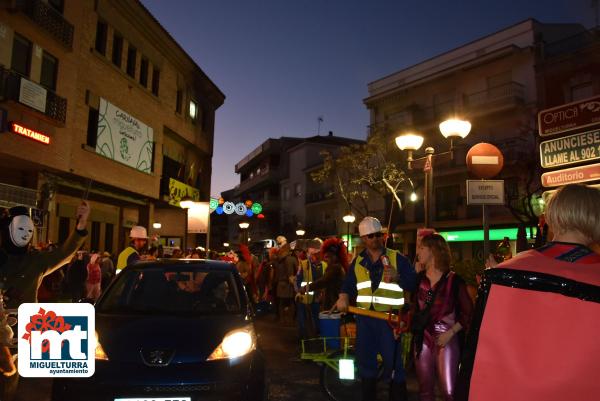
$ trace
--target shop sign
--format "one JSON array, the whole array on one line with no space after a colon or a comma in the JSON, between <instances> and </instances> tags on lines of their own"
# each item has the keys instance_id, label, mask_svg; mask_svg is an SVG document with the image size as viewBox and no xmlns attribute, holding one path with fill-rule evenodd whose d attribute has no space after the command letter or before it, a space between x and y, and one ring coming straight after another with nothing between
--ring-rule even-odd
<instances>
[{"instance_id":1,"label":"shop sign","mask_svg":"<svg viewBox=\"0 0 600 401\"><path fill-rule=\"evenodd\" d=\"M447 242L459 242L482 241L484 240L484 230L464 230L458 231L439 232L438 234L442 236ZM501 240L505 237L507 237L511 240L517 240L518 228L516 227L511 228L489 229L489 236L490 240ZM531 239L530 230L526 228L526 234L527 238Z\"/></svg>"},{"instance_id":2,"label":"shop sign","mask_svg":"<svg viewBox=\"0 0 600 401\"><path fill-rule=\"evenodd\" d=\"M199 194L199 190L195 188L172 178L170 178L169 183L169 199L168 204L179 207L181 199L187 196L193 201L197 202L200 198Z\"/></svg>"},{"instance_id":3,"label":"shop sign","mask_svg":"<svg viewBox=\"0 0 600 401\"><path fill-rule=\"evenodd\" d=\"M538 119L539 133L542 137L600 124L600 95L587 99L575 102L540 111L538 114Z\"/></svg>"},{"instance_id":4,"label":"shop sign","mask_svg":"<svg viewBox=\"0 0 600 401\"><path fill-rule=\"evenodd\" d=\"M29 128L25 127L19 123L11 122L10 127L11 125L11 131L16 134L24 136L41 143L48 145L50 142L50 137L38 131L33 130Z\"/></svg>"},{"instance_id":5,"label":"shop sign","mask_svg":"<svg viewBox=\"0 0 600 401\"><path fill-rule=\"evenodd\" d=\"M35 83L24 78L21 78L20 87L19 98L19 102L35 109L43 113L46 111L46 106L47 90L43 87Z\"/></svg>"},{"instance_id":6,"label":"shop sign","mask_svg":"<svg viewBox=\"0 0 600 401\"><path fill-rule=\"evenodd\" d=\"M504 205L504 180L467 180L467 205Z\"/></svg>"},{"instance_id":7,"label":"shop sign","mask_svg":"<svg viewBox=\"0 0 600 401\"><path fill-rule=\"evenodd\" d=\"M600 131L595 131L585 132L568 136L545 141L540 144L540 154L541 166L544 168L552 168L560 166L579 163L600 158Z\"/></svg>"},{"instance_id":8,"label":"shop sign","mask_svg":"<svg viewBox=\"0 0 600 401\"><path fill-rule=\"evenodd\" d=\"M101 97L97 134L96 152L110 159L124 164L146 173L150 174L152 165L153 153L153 129Z\"/></svg>"},{"instance_id":9,"label":"shop sign","mask_svg":"<svg viewBox=\"0 0 600 401\"><path fill-rule=\"evenodd\" d=\"M575 183L579 183L597 180L600 180L600 163L596 163L594 164L582 166L544 173L541 177L542 185L545 187L555 187Z\"/></svg>"}]
</instances>

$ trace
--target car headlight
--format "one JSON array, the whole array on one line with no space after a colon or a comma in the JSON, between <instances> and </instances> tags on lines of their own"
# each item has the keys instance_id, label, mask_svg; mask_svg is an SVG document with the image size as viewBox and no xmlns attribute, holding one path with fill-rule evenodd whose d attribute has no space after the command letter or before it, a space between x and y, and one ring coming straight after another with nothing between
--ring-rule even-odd
<instances>
[{"instance_id":1,"label":"car headlight","mask_svg":"<svg viewBox=\"0 0 600 401\"><path fill-rule=\"evenodd\" d=\"M95 352L95 359L98 360L108 360L108 358L105 352L104 351L102 346L99 341L98 334L99 333L95 332L96 343Z\"/></svg>"},{"instance_id":2,"label":"car headlight","mask_svg":"<svg viewBox=\"0 0 600 401\"><path fill-rule=\"evenodd\" d=\"M207 359L208 360L228 359L243 356L256 349L256 336L253 325L249 325L243 328L234 330L225 335L221 343L211 354Z\"/></svg>"}]
</instances>

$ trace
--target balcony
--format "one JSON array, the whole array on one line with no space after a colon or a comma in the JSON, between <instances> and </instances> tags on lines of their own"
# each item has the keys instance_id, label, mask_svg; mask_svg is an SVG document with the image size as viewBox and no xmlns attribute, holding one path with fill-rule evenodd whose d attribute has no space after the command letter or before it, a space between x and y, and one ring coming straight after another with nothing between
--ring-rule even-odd
<instances>
[{"instance_id":1,"label":"balcony","mask_svg":"<svg viewBox=\"0 0 600 401\"><path fill-rule=\"evenodd\" d=\"M0 100L12 100L24 104L20 97L21 83L23 79L28 80L15 72L0 67ZM46 116L55 121L64 124L66 120L67 104L67 100L59 96L53 92L47 89L46 89L45 109L42 113Z\"/></svg>"},{"instance_id":2,"label":"balcony","mask_svg":"<svg viewBox=\"0 0 600 401\"><path fill-rule=\"evenodd\" d=\"M15 4L15 8L22 12L53 37L67 48L72 49L73 38L74 34L74 27L58 12L44 1L38 0L16 0Z\"/></svg>"},{"instance_id":3,"label":"balcony","mask_svg":"<svg viewBox=\"0 0 600 401\"><path fill-rule=\"evenodd\" d=\"M267 170L266 172L258 175L256 175L241 182L236 190L236 197L250 190L254 190L260 188L273 184L278 184L279 180L279 172L272 170Z\"/></svg>"},{"instance_id":4,"label":"balcony","mask_svg":"<svg viewBox=\"0 0 600 401\"><path fill-rule=\"evenodd\" d=\"M325 191L327 190L323 191L316 191L310 192L306 194L305 203L306 204L314 203L328 200L332 200L334 197L333 193L330 191Z\"/></svg>"},{"instance_id":5,"label":"balcony","mask_svg":"<svg viewBox=\"0 0 600 401\"><path fill-rule=\"evenodd\" d=\"M497 109L511 108L523 104L524 100L524 87L522 84L515 82L510 82L505 84L490 88L486 90L465 95L465 107L470 111L489 111Z\"/></svg>"}]
</instances>

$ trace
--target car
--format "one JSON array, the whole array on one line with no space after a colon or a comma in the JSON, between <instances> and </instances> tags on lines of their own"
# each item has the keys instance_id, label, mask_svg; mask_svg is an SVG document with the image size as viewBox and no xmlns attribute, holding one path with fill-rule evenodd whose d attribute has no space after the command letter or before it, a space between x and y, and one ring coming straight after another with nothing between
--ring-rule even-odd
<instances>
[{"instance_id":1,"label":"car","mask_svg":"<svg viewBox=\"0 0 600 401\"><path fill-rule=\"evenodd\" d=\"M266 398L264 357L257 343L257 336L254 328L252 309L241 278L233 264L209 260L165 260L141 262L126 267L103 293L95 305L97 338L95 372L91 378L58 378L53 381L52 401L86 400L91 401L172 401L237 400L258 401Z\"/></svg>"}]
</instances>

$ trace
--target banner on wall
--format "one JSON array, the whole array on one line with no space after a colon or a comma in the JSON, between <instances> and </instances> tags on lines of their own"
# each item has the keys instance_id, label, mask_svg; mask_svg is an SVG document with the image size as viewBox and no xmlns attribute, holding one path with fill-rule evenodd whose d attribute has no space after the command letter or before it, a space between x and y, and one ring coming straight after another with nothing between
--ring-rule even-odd
<instances>
[{"instance_id":1,"label":"banner on wall","mask_svg":"<svg viewBox=\"0 0 600 401\"><path fill-rule=\"evenodd\" d=\"M153 151L153 129L119 108L102 98L101 97L98 124L96 152L110 159L124 164L146 173L151 174Z\"/></svg>"},{"instance_id":2,"label":"banner on wall","mask_svg":"<svg viewBox=\"0 0 600 401\"><path fill-rule=\"evenodd\" d=\"M176 180L170 177L169 182L169 204L175 206L179 207L181 199L186 196L190 198L194 201L199 201L199 190L182 182Z\"/></svg>"}]
</instances>

